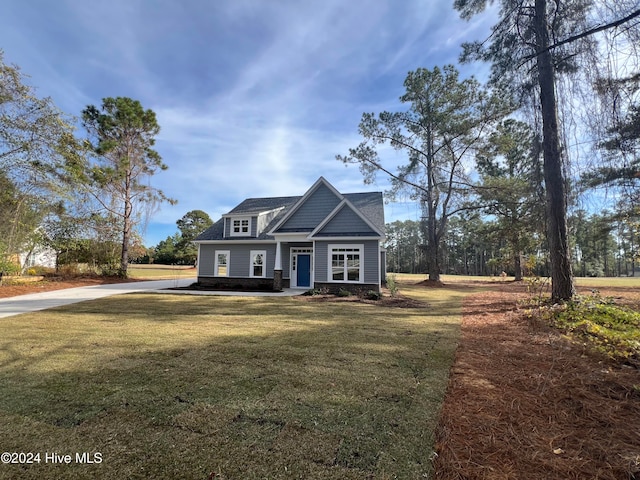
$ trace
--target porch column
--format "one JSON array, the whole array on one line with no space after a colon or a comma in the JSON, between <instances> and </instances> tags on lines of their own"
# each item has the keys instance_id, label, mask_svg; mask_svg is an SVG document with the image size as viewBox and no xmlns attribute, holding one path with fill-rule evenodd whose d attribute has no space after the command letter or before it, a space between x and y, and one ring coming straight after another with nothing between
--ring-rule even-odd
<instances>
[{"instance_id":1,"label":"porch column","mask_svg":"<svg viewBox=\"0 0 640 480\"><path fill-rule=\"evenodd\" d=\"M282 270L281 249L281 242L277 240L276 246L275 259L275 263L274 270Z\"/></svg>"},{"instance_id":2,"label":"porch column","mask_svg":"<svg viewBox=\"0 0 640 480\"><path fill-rule=\"evenodd\" d=\"M282 263L281 256L281 242L278 240L276 244L275 263L274 268L273 291L282 291L283 281Z\"/></svg>"}]
</instances>

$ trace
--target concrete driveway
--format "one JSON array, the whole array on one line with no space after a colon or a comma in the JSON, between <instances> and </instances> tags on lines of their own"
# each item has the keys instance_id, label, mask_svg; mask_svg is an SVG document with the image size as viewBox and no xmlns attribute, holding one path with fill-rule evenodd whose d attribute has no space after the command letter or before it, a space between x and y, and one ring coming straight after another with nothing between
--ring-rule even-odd
<instances>
[{"instance_id":1,"label":"concrete driveway","mask_svg":"<svg viewBox=\"0 0 640 480\"><path fill-rule=\"evenodd\" d=\"M114 295L144 291L150 291L187 286L195 282L195 278L135 282L100 285L64 289L0 299L0 318L51 308Z\"/></svg>"},{"instance_id":2,"label":"concrete driveway","mask_svg":"<svg viewBox=\"0 0 640 480\"><path fill-rule=\"evenodd\" d=\"M0 318L86 301L114 295L146 291L165 291L162 293L201 295L226 295L249 296L289 296L302 294L305 290L287 289L281 292L245 292L223 291L174 290L166 291L167 288L186 287L195 282L197 278L182 278L180 279L134 282L71 288L18 296L0 299Z\"/></svg>"}]
</instances>

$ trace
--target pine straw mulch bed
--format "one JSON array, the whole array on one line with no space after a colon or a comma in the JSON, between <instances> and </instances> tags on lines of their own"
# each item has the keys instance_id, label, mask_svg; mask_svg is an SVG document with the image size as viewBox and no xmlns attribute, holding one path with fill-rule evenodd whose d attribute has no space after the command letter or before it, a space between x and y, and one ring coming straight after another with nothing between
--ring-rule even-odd
<instances>
[{"instance_id":1,"label":"pine straw mulch bed","mask_svg":"<svg viewBox=\"0 0 640 480\"><path fill-rule=\"evenodd\" d=\"M406 297L399 293L392 297L386 288L381 288L382 297L378 299L370 299L365 296L351 295L343 297L331 294L306 295L306 294L295 296L294 299L305 302L315 302L319 303L330 302L354 302L386 307L405 308L425 308L430 306L425 302Z\"/></svg>"},{"instance_id":2,"label":"pine straw mulch bed","mask_svg":"<svg viewBox=\"0 0 640 480\"><path fill-rule=\"evenodd\" d=\"M527 317L516 301L526 297L523 284L492 285L491 290L469 296L465 302L461 338L437 432L435 479L597 479L640 480L640 371L611 361L586 351L582 345L571 342L539 321ZM602 290L601 294L616 297L623 303L638 305L638 291L618 289L610 292Z\"/></svg>"},{"instance_id":3,"label":"pine straw mulch bed","mask_svg":"<svg viewBox=\"0 0 640 480\"><path fill-rule=\"evenodd\" d=\"M65 278L59 277L50 277L40 281L34 282L18 283L4 282L0 286L0 298L7 298L21 295L46 292L63 289L88 286L139 281L139 279L123 279L119 277L85 276L80 277Z\"/></svg>"}]
</instances>

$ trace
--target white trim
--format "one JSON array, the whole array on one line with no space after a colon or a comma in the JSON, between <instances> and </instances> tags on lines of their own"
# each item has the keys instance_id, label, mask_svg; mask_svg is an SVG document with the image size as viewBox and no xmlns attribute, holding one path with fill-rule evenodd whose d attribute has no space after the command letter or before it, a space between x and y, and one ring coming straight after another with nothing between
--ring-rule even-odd
<instances>
[{"instance_id":1,"label":"white trim","mask_svg":"<svg viewBox=\"0 0 640 480\"><path fill-rule=\"evenodd\" d=\"M277 240L276 245L275 257L274 266L274 271L282 271L282 242Z\"/></svg>"},{"instance_id":2,"label":"white trim","mask_svg":"<svg viewBox=\"0 0 640 480\"><path fill-rule=\"evenodd\" d=\"M372 241L377 241L382 242L381 237L375 236L337 236L325 237L321 236L319 237L309 238L308 241L321 242L336 242L349 241L353 242Z\"/></svg>"},{"instance_id":3,"label":"white trim","mask_svg":"<svg viewBox=\"0 0 640 480\"><path fill-rule=\"evenodd\" d=\"M215 245L220 244L231 245L248 244L261 245L276 244L276 240L259 240L255 238L251 239L245 239L239 240L226 238L222 240L208 240L194 241L194 243L205 245Z\"/></svg>"},{"instance_id":4,"label":"white trim","mask_svg":"<svg viewBox=\"0 0 640 480\"><path fill-rule=\"evenodd\" d=\"M268 245L275 245L279 241L283 243L307 242L318 241L324 242L337 241L379 241L382 243L385 237L380 238L376 236L344 236L324 237L308 238L307 235L294 237L284 236L282 237L278 235L277 240L261 240L255 239L229 240L207 240L195 241L193 242L199 245L213 245L224 244L228 245L253 244L257 246Z\"/></svg>"},{"instance_id":5,"label":"white trim","mask_svg":"<svg viewBox=\"0 0 640 480\"><path fill-rule=\"evenodd\" d=\"M198 251L196 260L197 264L197 275L198 277L202 275L200 273L201 269L201 263L200 261L202 257L201 256L201 245L197 243Z\"/></svg>"},{"instance_id":6,"label":"white trim","mask_svg":"<svg viewBox=\"0 0 640 480\"><path fill-rule=\"evenodd\" d=\"M249 260L249 278L266 278L267 260L267 254L266 250L251 250ZM254 263L254 256L258 255L262 255L262 275L254 275L254 267L256 266Z\"/></svg>"},{"instance_id":7,"label":"white trim","mask_svg":"<svg viewBox=\"0 0 640 480\"><path fill-rule=\"evenodd\" d=\"M290 233L275 233L271 235L275 238L274 243L278 241L284 243L303 242L307 242L312 241L308 237L308 232L293 233L289 232Z\"/></svg>"},{"instance_id":8,"label":"white trim","mask_svg":"<svg viewBox=\"0 0 640 480\"><path fill-rule=\"evenodd\" d=\"M230 222L229 234L229 238L236 237L251 237L252 221L252 217L245 215L235 215L233 216L229 216L228 219ZM239 231L241 232L234 232L234 222L240 222L240 231L244 228L243 222L247 221L247 232Z\"/></svg>"},{"instance_id":9,"label":"white trim","mask_svg":"<svg viewBox=\"0 0 640 480\"><path fill-rule=\"evenodd\" d=\"M230 250L214 250L214 277L230 277ZM226 260L226 275L219 275L218 273L220 264L218 263L219 255L226 255L227 259Z\"/></svg>"},{"instance_id":10,"label":"white trim","mask_svg":"<svg viewBox=\"0 0 640 480\"><path fill-rule=\"evenodd\" d=\"M327 244L328 263L327 282L330 283L364 283L364 270L365 248L364 244ZM359 279L358 281L348 280L348 265L346 261L343 267L344 279L340 280L333 280L333 258L334 250L352 250L358 253L359 257L358 273Z\"/></svg>"}]
</instances>

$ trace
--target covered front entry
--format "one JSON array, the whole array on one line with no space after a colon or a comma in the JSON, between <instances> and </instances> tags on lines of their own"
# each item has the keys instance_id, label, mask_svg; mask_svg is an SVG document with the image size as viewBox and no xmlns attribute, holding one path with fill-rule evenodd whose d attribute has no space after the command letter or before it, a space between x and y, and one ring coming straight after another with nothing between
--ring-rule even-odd
<instances>
[{"instance_id":1,"label":"covered front entry","mask_svg":"<svg viewBox=\"0 0 640 480\"><path fill-rule=\"evenodd\" d=\"M313 270L312 265L312 248L291 248L291 267L290 280L292 288L310 288L312 284L312 274Z\"/></svg>"}]
</instances>

